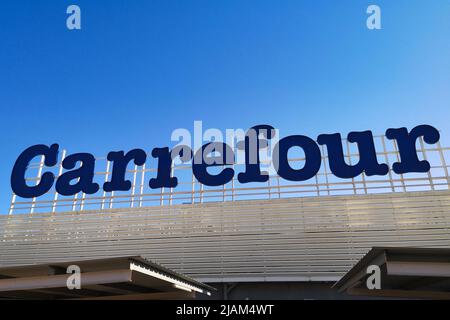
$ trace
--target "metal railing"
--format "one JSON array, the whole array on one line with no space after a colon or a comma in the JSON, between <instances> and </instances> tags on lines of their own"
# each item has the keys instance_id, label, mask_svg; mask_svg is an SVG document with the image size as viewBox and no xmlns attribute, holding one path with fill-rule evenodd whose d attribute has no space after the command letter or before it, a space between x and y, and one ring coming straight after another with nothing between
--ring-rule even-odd
<instances>
[{"instance_id":1,"label":"metal railing","mask_svg":"<svg viewBox=\"0 0 450 320\"><path fill-rule=\"evenodd\" d=\"M47 194L37 199L22 199L13 194L8 214L23 213L96 210L157 205L191 204L209 202L219 202L258 199L274 199L292 197L347 195L435 190L449 190L450 148L443 148L439 142L434 145L426 145L422 139L417 140L417 151L420 159L430 161L431 169L428 173L398 174L392 171L392 164L401 160L395 140L390 140L383 136L374 136L378 161L389 166L389 173L385 176L375 176L369 177L364 174L352 179L341 179L333 175L329 167L326 148L322 145L322 166L315 178L299 183L294 183L284 180L272 172L267 183L240 184L236 175L228 184L218 187L207 187L198 182L192 172L190 164L175 163L172 167L172 175L178 177L179 184L176 188L152 190L147 185L147 179L156 175L157 168L136 165L126 171L126 178L132 182L132 189L127 192L106 192L102 190L93 195L80 194L70 197L63 197L53 189ZM95 171L95 182L101 184L111 177L111 163L104 157L96 159L96 168L101 167L105 170ZM29 183L39 183L44 169L44 161L42 157L38 163L30 164L28 171L37 173L25 179ZM346 160L349 165L356 163L359 157L356 146L343 139ZM51 169L57 177L63 174L62 162L67 154L65 149L61 154L58 165ZM294 166L304 163L305 157L293 157L288 160ZM223 166L233 168L237 172L243 171L244 163ZM261 160L262 165L270 166L270 159Z\"/></svg>"}]
</instances>

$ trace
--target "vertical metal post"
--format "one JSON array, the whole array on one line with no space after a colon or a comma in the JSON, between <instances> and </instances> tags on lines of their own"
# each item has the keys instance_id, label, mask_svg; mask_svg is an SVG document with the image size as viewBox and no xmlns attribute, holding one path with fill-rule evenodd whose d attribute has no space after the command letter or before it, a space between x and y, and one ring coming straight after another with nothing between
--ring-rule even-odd
<instances>
[{"instance_id":1,"label":"vertical metal post","mask_svg":"<svg viewBox=\"0 0 450 320\"><path fill-rule=\"evenodd\" d=\"M109 160L107 160L105 176L104 182L107 183L109 179L109 175L110 167L111 164ZM105 207L106 195L106 191L103 191L103 194L101 204L101 209L102 211Z\"/></svg>"},{"instance_id":2,"label":"vertical metal post","mask_svg":"<svg viewBox=\"0 0 450 320\"><path fill-rule=\"evenodd\" d=\"M164 189L165 189L163 186L160 190L160 206L163 206L164 204Z\"/></svg>"},{"instance_id":3,"label":"vertical metal post","mask_svg":"<svg viewBox=\"0 0 450 320\"><path fill-rule=\"evenodd\" d=\"M322 154L322 158L324 166L325 183L326 183L327 194L330 195L330 186L328 176L327 164L328 154L325 157L325 148L322 144L321 148Z\"/></svg>"},{"instance_id":4,"label":"vertical metal post","mask_svg":"<svg viewBox=\"0 0 450 320\"><path fill-rule=\"evenodd\" d=\"M385 161L389 168L388 174L389 176L389 180L392 192L395 192L395 188L394 186L392 174L390 160L389 162L388 152L385 140L385 136L384 135L380 137L382 144Z\"/></svg>"},{"instance_id":5,"label":"vertical metal post","mask_svg":"<svg viewBox=\"0 0 450 320\"><path fill-rule=\"evenodd\" d=\"M399 150L397 146L397 141L395 140L393 140L394 152L395 150L396 157L398 162L400 162L400 159ZM402 174L400 174L400 180L403 188L403 192L406 192L406 187L404 179L404 175Z\"/></svg>"},{"instance_id":6,"label":"vertical metal post","mask_svg":"<svg viewBox=\"0 0 450 320\"><path fill-rule=\"evenodd\" d=\"M143 199L144 189L145 180L146 164L144 163L142 167L141 181L140 186L140 194L139 203L139 207L142 207L143 203Z\"/></svg>"},{"instance_id":7,"label":"vertical metal post","mask_svg":"<svg viewBox=\"0 0 450 320\"><path fill-rule=\"evenodd\" d=\"M233 177L231 181L231 189L232 187L231 193L232 201L235 201L235 178ZM233 161L232 168L235 173L235 164Z\"/></svg>"},{"instance_id":8,"label":"vertical metal post","mask_svg":"<svg viewBox=\"0 0 450 320\"><path fill-rule=\"evenodd\" d=\"M169 199L169 205L171 206L173 202L173 189L171 186L170 190ZM174 164L174 160L173 162L172 160L171 165L170 177L173 177L174 175L174 169L175 171Z\"/></svg>"},{"instance_id":9,"label":"vertical metal post","mask_svg":"<svg viewBox=\"0 0 450 320\"><path fill-rule=\"evenodd\" d=\"M194 204L195 202L195 176L192 172L192 184L191 199L191 203Z\"/></svg>"},{"instance_id":10,"label":"vertical metal post","mask_svg":"<svg viewBox=\"0 0 450 320\"><path fill-rule=\"evenodd\" d=\"M135 207L134 206L135 198L134 198L136 190L137 171L138 169L137 165L134 166L133 175L132 189L131 196L131 208Z\"/></svg>"},{"instance_id":11,"label":"vertical metal post","mask_svg":"<svg viewBox=\"0 0 450 320\"><path fill-rule=\"evenodd\" d=\"M224 183L222 186L222 202L226 202L225 201L226 187Z\"/></svg>"},{"instance_id":12,"label":"vertical metal post","mask_svg":"<svg viewBox=\"0 0 450 320\"><path fill-rule=\"evenodd\" d=\"M316 190L317 196L320 196L320 192L319 183L318 176L316 173L315 178L316 186Z\"/></svg>"},{"instance_id":13,"label":"vertical metal post","mask_svg":"<svg viewBox=\"0 0 450 320\"><path fill-rule=\"evenodd\" d=\"M74 198L72 207L72 211L75 212L77 207L78 201L78 197L79 193L78 193L74 195ZM82 197L81 208L83 208L83 202L84 204L83 200L84 196L82 193ZM79 178L76 180L78 181L81 179Z\"/></svg>"},{"instance_id":14,"label":"vertical metal post","mask_svg":"<svg viewBox=\"0 0 450 320\"><path fill-rule=\"evenodd\" d=\"M45 156L41 156L41 159L40 159L38 172L36 180L36 184L37 186L40 182L42 175L43 168L44 166ZM30 211L30 214L33 214L36 204L36 197L32 198L32 203Z\"/></svg>"},{"instance_id":15,"label":"vertical metal post","mask_svg":"<svg viewBox=\"0 0 450 320\"><path fill-rule=\"evenodd\" d=\"M63 166L62 164L66 156L66 152L68 152L64 149L63 151L62 149L62 154L60 163L58 171L58 176L59 178L62 174L63 170ZM55 213L56 211L58 196L59 196L58 192L55 191L54 199L53 202L52 213Z\"/></svg>"},{"instance_id":16,"label":"vertical metal post","mask_svg":"<svg viewBox=\"0 0 450 320\"><path fill-rule=\"evenodd\" d=\"M15 206L16 196L17 198L16 194L13 193L11 202L9 210L9 215L12 215L13 213L13 211Z\"/></svg>"},{"instance_id":17,"label":"vertical metal post","mask_svg":"<svg viewBox=\"0 0 450 320\"><path fill-rule=\"evenodd\" d=\"M78 194L76 194L75 193L73 202L72 207L72 211L76 211L76 208L78 200L77 201L78 197Z\"/></svg>"},{"instance_id":18,"label":"vertical metal post","mask_svg":"<svg viewBox=\"0 0 450 320\"><path fill-rule=\"evenodd\" d=\"M112 191L110 196L109 205L109 209L112 209L113 207L114 197L115 193L116 192Z\"/></svg>"},{"instance_id":19,"label":"vertical metal post","mask_svg":"<svg viewBox=\"0 0 450 320\"><path fill-rule=\"evenodd\" d=\"M200 183L200 203L203 203L203 195L204 185Z\"/></svg>"},{"instance_id":20,"label":"vertical metal post","mask_svg":"<svg viewBox=\"0 0 450 320\"><path fill-rule=\"evenodd\" d=\"M81 198L80 211L83 211L84 209L86 194L83 192L81 196Z\"/></svg>"},{"instance_id":21,"label":"vertical metal post","mask_svg":"<svg viewBox=\"0 0 450 320\"><path fill-rule=\"evenodd\" d=\"M423 138L424 137L420 137L419 140L420 145L422 154L425 161L427 161L428 160L424 143ZM431 173L431 171L428 171L427 174L429 181L430 186L432 190L435 190L435 188Z\"/></svg>"},{"instance_id":22,"label":"vertical metal post","mask_svg":"<svg viewBox=\"0 0 450 320\"><path fill-rule=\"evenodd\" d=\"M450 180L448 168L446 162L444 153L442 148L441 145L440 141L438 141L437 144L439 152L441 163L443 167L445 176L447 181L448 187L449 189L450 187Z\"/></svg>"},{"instance_id":23,"label":"vertical metal post","mask_svg":"<svg viewBox=\"0 0 450 320\"><path fill-rule=\"evenodd\" d=\"M115 192L113 191L111 191L109 199L109 209L112 209L113 208L114 200ZM112 175L110 176L112 176L113 167L112 170L110 167L110 173L108 173Z\"/></svg>"},{"instance_id":24,"label":"vertical metal post","mask_svg":"<svg viewBox=\"0 0 450 320\"><path fill-rule=\"evenodd\" d=\"M278 193L278 198L281 198L281 184L279 175L277 175L277 179Z\"/></svg>"},{"instance_id":25,"label":"vertical metal post","mask_svg":"<svg viewBox=\"0 0 450 320\"><path fill-rule=\"evenodd\" d=\"M346 144L347 153L347 157L349 162L349 165L352 165L352 160L351 155L350 144L348 140L346 139L344 139L344 140ZM355 195L357 194L355 182L355 178L352 178L353 194ZM365 173L362 173L362 177L363 179L363 174Z\"/></svg>"}]
</instances>

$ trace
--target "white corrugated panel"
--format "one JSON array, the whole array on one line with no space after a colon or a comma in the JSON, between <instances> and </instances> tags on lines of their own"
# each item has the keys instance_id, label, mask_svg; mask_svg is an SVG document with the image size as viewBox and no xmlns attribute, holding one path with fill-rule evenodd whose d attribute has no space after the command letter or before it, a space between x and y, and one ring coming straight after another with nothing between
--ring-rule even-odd
<instances>
[{"instance_id":1,"label":"white corrugated panel","mask_svg":"<svg viewBox=\"0 0 450 320\"><path fill-rule=\"evenodd\" d=\"M242 201L139 208L52 214L14 215L0 217L0 266L5 266L130 255L141 255L176 271L206 282L227 281L313 281L336 280L341 276L373 246L450 247L450 191L419 192L350 196L341 196Z\"/></svg>"}]
</instances>

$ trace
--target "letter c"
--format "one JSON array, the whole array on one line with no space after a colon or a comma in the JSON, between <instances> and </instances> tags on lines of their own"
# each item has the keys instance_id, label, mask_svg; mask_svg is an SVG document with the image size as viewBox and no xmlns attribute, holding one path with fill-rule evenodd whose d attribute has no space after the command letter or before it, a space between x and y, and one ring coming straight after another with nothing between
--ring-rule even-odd
<instances>
[{"instance_id":1,"label":"letter c","mask_svg":"<svg viewBox=\"0 0 450 320\"><path fill-rule=\"evenodd\" d=\"M54 144L49 147L45 145L35 145L23 151L16 161L11 176L11 186L14 193L18 196L24 198L32 198L41 196L50 190L54 182L55 178L53 173L49 172L44 173L36 186L31 187L26 184L25 173L31 160L37 156L44 155L44 163L46 167L51 167L57 164L59 144Z\"/></svg>"}]
</instances>

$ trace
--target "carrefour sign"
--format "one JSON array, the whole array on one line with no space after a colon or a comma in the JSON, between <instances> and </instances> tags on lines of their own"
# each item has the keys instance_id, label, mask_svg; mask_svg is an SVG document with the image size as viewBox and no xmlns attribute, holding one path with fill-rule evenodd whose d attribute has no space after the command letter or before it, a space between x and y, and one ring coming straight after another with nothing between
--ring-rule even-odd
<instances>
[{"instance_id":1,"label":"carrefour sign","mask_svg":"<svg viewBox=\"0 0 450 320\"><path fill-rule=\"evenodd\" d=\"M186 145L179 145L171 149L169 147L155 148L151 151L151 156L157 164L157 174L147 182L150 189L167 188L176 188L178 184L177 176L172 176L171 168L175 160L192 164L192 170L195 177L199 182L207 186L220 186L228 183L237 175L238 181L243 184L255 182L268 182L269 176L261 168L259 151L275 137L275 129L269 125L257 125L247 131L242 143L245 154L245 166L242 172L236 173L232 166L236 160L234 149L224 142L211 141L198 148L192 148ZM277 140L273 147L272 161L277 174L282 178L289 181L305 181L314 177L319 171L322 164L322 156L320 146L326 147L330 169L336 177L347 179L355 178L363 173L368 176L383 176L388 174L390 169L387 164L379 162L372 132L368 131L350 132L347 136L348 142L357 144L359 161L352 165L346 163L342 143L342 137L339 133L319 135L316 140L303 135L292 135ZM61 165L65 171L58 177L45 169L37 184L32 186L28 185L25 176L30 163L37 157L43 157L45 167L50 168L57 165L60 149L58 144L46 145L40 144L29 147L19 155L12 170L11 185L13 192L18 196L25 198L33 198L43 196L54 186L57 193L64 196L71 196L79 193L94 194L100 190L100 185L94 181L96 159L91 153L75 153L64 158ZM410 130L404 128L388 129L385 134L387 139L394 140L398 148L399 160L390 168L397 174L429 172L430 167L429 161L419 159L416 144L420 137L426 144L436 144L440 138L439 130L429 125L420 125ZM148 160L147 152L141 148L128 151L110 151L106 158L112 163L112 173L110 179L102 185L104 192L129 191L132 184L126 177L127 166L132 163L138 166L144 165ZM301 148L305 156L302 168L293 168L287 154L293 148ZM213 174L207 169L220 166L224 168Z\"/></svg>"}]
</instances>

